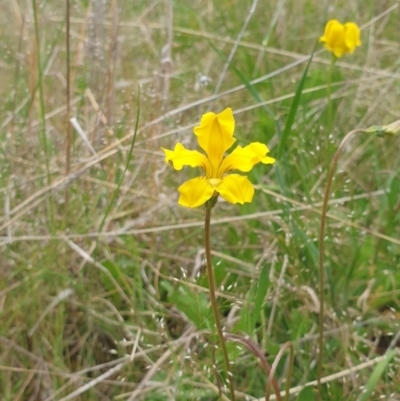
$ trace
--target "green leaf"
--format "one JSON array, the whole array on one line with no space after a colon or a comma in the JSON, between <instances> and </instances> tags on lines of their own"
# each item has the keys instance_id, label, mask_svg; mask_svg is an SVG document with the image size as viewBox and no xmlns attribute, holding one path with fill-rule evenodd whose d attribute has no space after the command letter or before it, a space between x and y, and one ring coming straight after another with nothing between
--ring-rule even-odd
<instances>
[{"instance_id":1,"label":"green leaf","mask_svg":"<svg viewBox=\"0 0 400 401\"><path fill-rule=\"evenodd\" d=\"M268 265L264 265L259 278L258 282L254 283L250 288L247 295L247 300L245 305L242 309L239 321L235 327L235 331L243 331L248 334L252 334L254 330L260 315L265 297L270 284L269 277L269 269Z\"/></svg>"},{"instance_id":2,"label":"green leaf","mask_svg":"<svg viewBox=\"0 0 400 401\"><path fill-rule=\"evenodd\" d=\"M254 283L250 288L247 294L247 299L246 303L242 309L241 310L240 314L240 318L238 322L235 326L234 331L243 332L244 332L251 335L252 331L250 320L251 310L250 311L252 300L254 299L256 292L256 283Z\"/></svg>"},{"instance_id":3,"label":"green leaf","mask_svg":"<svg viewBox=\"0 0 400 401\"><path fill-rule=\"evenodd\" d=\"M392 359L397 353L397 350L393 350L386 353L385 358L380 361L376 366L373 371L370 378L367 383L364 390L361 395L357 399L357 401L365 401L369 400L371 395L375 389L381 377L384 373Z\"/></svg>"},{"instance_id":4,"label":"green leaf","mask_svg":"<svg viewBox=\"0 0 400 401\"><path fill-rule=\"evenodd\" d=\"M251 329L254 330L256 324L260 314L267 291L270 285L269 274L269 265L265 264L261 272L260 277L258 283L257 290L254 302L254 307L253 312L251 315Z\"/></svg>"},{"instance_id":5,"label":"green leaf","mask_svg":"<svg viewBox=\"0 0 400 401\"><path fill-rule=\"evenodd\" d=\"M387 198L388 206L389 210L394 210L398 202L400 195L400 180L395 174L389 181L389 189L387 192Z\"/></svg>"},{"instance_id":6,"label":"green leaf","mask_svg":"<svg viewBox=\"0 0 400 401\"><path fill-rule=\"evenodd\" d=\"M313 387L306 387L302 389L298 396L297 401L314 401L315 399L315 397Z\"/></svg>"},{"instance_id":7,"label":"green leaf","mask_svg":"<svg viewBox=\"0 0 400 401\"><path fill-rule=\"evenodd\" d=\"M208 300L205 293L201 292L196 292L185 286L180 286L174 289L169 298L169 302L176 304L177 309L184 313L195 326L200 329L212 329L213 325L211 324L212 320L212 316L211 309L208 303Z\"/></svg>"}]
</instances>

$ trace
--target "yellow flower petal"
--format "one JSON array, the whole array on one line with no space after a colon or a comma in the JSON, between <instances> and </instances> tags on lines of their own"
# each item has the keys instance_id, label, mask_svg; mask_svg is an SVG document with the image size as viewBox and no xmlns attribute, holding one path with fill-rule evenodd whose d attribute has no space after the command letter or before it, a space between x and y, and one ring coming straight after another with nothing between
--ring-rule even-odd
<instances>
[{"instance_id":1,"label":"yellow flower petal","mask_svg":"<svg viewBox=\"0 0 400 401\"><path fill-rule=\"evenodd\" d=\"M351 55L353 53L356 47L361 45L360 36L360 30L356 23L349 22L344 25L345 29L345 40L346 46L348 47L348 51Z\"/></svg>"},{"instance_id":2,"label":"yellow flower petal","mask_svg":"<svg viewBox=\"0 0 400 401\"><path fill-rule=\"evenodd\" d=\"M326 49L334 53L335 56L339 58L347 51L347 47L345 43L345 29L343 24L336 20L331 20L327 23L324 34L320 39L320 42L324 42Z\"/></svg>"},{"instance_id":3,"label":"yellow flower petal","mask_svg":"<svg viewBox=\"0 0 400 401\"><path fill-rule=\"evenodd\" d=\"M232 109L228 108L218 114L210 112L203 115L199 126L194 128L194 132L198 139L199 146L206 152L211 166L211 171L207 171L207 177L216 177L217 171L226 151L229 149L236 140L233 136L235 125Z\"/></svg>"},{"instance_id":4,"label":"yellow flower petal","mask_svg":"<svg viewBox=\"0 0 400 401\"><path fill-rule=\"evenodd\" d=\"M191 208L195 208L202 205L211 198L214 193L214 189L205 177L201 176L187 181L181 185L178 189L181 195L178 202L180 205L185 206Z\"/></svg>"},{"instance_id":5,"label":"yellow flower petal","mask_svg":"<svg viewBox=\"0 0 400 401\"><path fill-rule=\"evenodd\" d=\"M253 167L255 165L260 162L264 164L273 164L276 160L273 158L265 156L269 151L268 147L264 144L257 142L255 142L248 145L243 148L239 146L230 153L223 161L220 167L219 174L221 176L228 171L237 170L244 172L250 171Z\"/></svg>"},{"instance_id":6,"label":"yellow flower petal","mask_svg":"<svg viewBox=\"0 0 400 401\"><path fill-rule=\"evenodd\" d=\"M319 42L326 43L331 41L333 36L337 35L344 29L343 25L337 20L333 19L329 21L328 21L325 27L324 35L319 38Z\"/></svg>"},{"instance_id":7,"label":"yellow flower petal","mask_svg":"<svg viewBox=\"0 0 400 401\"><path fill-rule=\"evenodd\" d=\"M210 168L209 163L207 159L204 155L197 151L191 150L187 150L181 143L177 143L173 151L167 149L161 148L165 154L165 161L168 165L168 162L172 162L173 167L177 170L181 170L183 166L187 165L191 167L201 167L205 171Z\"/></svg>"},{"instance_id":8,"label":"yellow flower petal","mask_svg":"<svg viewBox=\"0 0 400 401\"><path fill-rule=\"evenodd\" d=\"M220 183L216 189L225 200L231 203L238 203L243 204L246 202L251 202L253 198L254 194L254 188L252 184L247 177L236 174L231 174L223 177Z\"/></svg>"}]
</instances>

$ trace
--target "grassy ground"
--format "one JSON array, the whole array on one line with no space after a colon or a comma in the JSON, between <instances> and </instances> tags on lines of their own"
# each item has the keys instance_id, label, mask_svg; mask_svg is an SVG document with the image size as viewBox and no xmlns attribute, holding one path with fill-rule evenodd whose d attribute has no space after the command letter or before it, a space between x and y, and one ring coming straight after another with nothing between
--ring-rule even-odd
<instances>
[{"instance_id":1,"label":"grassy ground","mask_svg":"<svg viewBox=\"0 0 400 401\"><path fill-rule=\"evenodd\" d=\"M293 342L295 355L290 386L294 388L316 380L318 313L318 243L321 203L330 161L344 135L355 128L392 123L399 118L400 70L399 3L393 0L338 1L315 0L233 1L70 1L70 52L66 46L66 14L64 2L8 0L2 5L1 22L0 92L3 100L0 116L0 199L4 211L1 219L0 312L0 401L135 400L218 400L218 375L213 367L210 305L203 265L203 209L185 209L177 205L177 187L194 173L189 169L177 172L166 165L160 147L172 148L178 140L193 149L196 145L192 130L203 113L231 107L236 115L236 135L240 143L265 142L278 160L275 166L257 166L249 176L258 189L253 202L241 207L220 201L213 212L212 243L220 306L227 331L248 336L272 364L283 342ZM325 245L325 299L323 374L329 384L323 386L323 400L364 400L367 387L369 400L400 400L400 383L397 356L379 372L375 371L379 359L399 331L400 289L400 176L399 139L357 135L347 145L333 183ZM330 56L319 44L311 62L296 116L284 144L281 138L297 85L328 18L357 22L362 28L362 46L336 63L332 73L331 107L326 106ZM230 342L229 349L238 400L264 399L267 377L258 360L246 348ZM288 367L286 353L275 372L283 391ZM291 399L305 401L314 399L313 389L294 390ZM67 91L71 97L69 118L75 118L75 128L68 124ZM218 351L214 360L219 372L224 366ZM66 67L69 55L71 68L68 75Z\"/></svg>"}]
</instances>

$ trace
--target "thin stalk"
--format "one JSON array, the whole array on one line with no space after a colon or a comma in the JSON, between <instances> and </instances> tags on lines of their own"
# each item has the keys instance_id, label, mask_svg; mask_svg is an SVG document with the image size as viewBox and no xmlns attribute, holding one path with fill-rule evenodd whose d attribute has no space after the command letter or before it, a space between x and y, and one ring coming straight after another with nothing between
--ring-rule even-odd
<instances>
[{"instance_id":1,"label":"thin stalk","mask_svg":"<svg viewBox=\"0 0 400 401\"><path fill-rule=\"evenodd\" d=\"M294 359L294 349L293 344L290 343L290 355L289 366L286 379L286 389L285 401L290 401L290 388L292 375L293 371Z\"/></svg>"},{"instance_id":2,"label":"thin stalk","mask_svg":"<svg viewBox=\"0 0 400 401\"><path fill-rule=\"evenodd\" d=\"M332 130L333 114L333 105L331 97L332 93L332 87L331 89L332 84L333 68L336 61L336 56L332 55L328 73L327 93L328 109L328 122L327 126L328 130L327 129L328 135L328 137Z\"/></svg>"},{"instance_id":3,"label":"thin stalk","mask_svg":"<svg viewBox=\"0 0 400 401\"><path fill-rule=\"evenodd\" d=\"M231 401L235 401L235 394L232 379L232 374L230 368L230 363L226 346L226 344L221 325L219 314L218 306L216 298L216 294L214 274L211 257L210 238L210 228L211 212L213 205L212 200L206 203L205 224L205 231L204 235L205 243L205 252L206 256L207 272L209 287L210 299L212 307L215 323L220 344L222 350L225 367L227 375L227 379L229 386Z\"/></svg>"},{"instance_id":4,"label":"thin stalk","mask_svg":"<svg viewBox=\"0 0 400 401\"><path fill-rule=\"evenodd\" d=\"M49 161L49 153L47 140L46 135L46 127L45 108L44 104L43 81L43 72L42 68L41 59L38 21L37 12L36 0L32 0L32 6L34 18L35 35L37 54L38 83L39 93L40 112L41 128L41 138L45 155L45 160L47 180L47 185L51 184ZM54 225L53 202L52 197L50 197L49 204L49 210L51 226L51 230L54 231Z\"/></svg>"},{"instance_id":5,"label":"thin stalk","mask_svg":"<svg viewBox=\"0 0 400 401\"><path fill-rule=\"evenodd\" d=\"M319 295L320 299L319 320L318 349L319 348L317 364L317 400L322 401L321 384L322 386L322 367L323 335L324 303L324 244L326 220L328 205L333 178L339 158L347 141L354 135L360 133L375 134L376 136L387 137L398 135L400 132L400 119L391 124L384 126L373 126L366 129L356 129L349 132L341 142L332 160L327 182L327 186L325 190L322 206L319 239Z\"/></svg>"},{"instance_id":6,"label":"thin stalk","mask_svg":"<svg viewBox=\"0 0 400 401\"><path fill-rule=\"evenodd\" d=\"M221 382L218 371L217 372L216 354L216 348L214 347L212 347L212 355L213 369L216 379L218 390L218 397L221 398L222 398Z\"/></svg>"},{"instance_id":7,"label":"thin stalk","mask_svg":"<svg viewBox=\"0 0 400 401\"><path fill-rule=\"evenodd\" d=\"M117 183L117 186L115 190L112 198L106 209L99 227L98 231L101 233L104 227L104 225L109 214L116 201L119 194L120 188L122 184L130 164L137 135L138 131L139 120L140 114L140 101L141 97L140 93L140 88L138 85L138 103L134 133L131 144L130 148L123 173Z\"/></svg>"},{"instance_id":8,"label":"thin stalk","mask_svg":"<svg viewBox=\"0 0 400 401\"><path fill-rule=\"evenodd\" d=\"M323 343L323 332L324 310L324 242L326 223L326 218L332 183L338 160L346 143L350 137L357 133L362 133L366 131L358 128L349 132L344 138L340 144L332 160L323 200L320 225L319 240L319 301L320 301L319 318L318 353L317 368L317 389L318 399L322 401L321 390Z\"/></svg>"},{"instance_id":9,"label":"thin stalk","mask_svg":"<svg viewBox=\"0 0 400 401\"><path fill-rule=\"evenodd\" d=\"M286 342L280 349L274 360L274 361L271 367L270 375L269 375L266 388L265 401L270 401L270 394L271 386L273 382L275 374L278 364L282 357L285 351L289 348L290 352L290 362L289 369L287 377L285 396L285 400L287 401L289 400L290 386L290 381L292 373L292 369L294 361L294 348L292 342Z\"/></svg>"},{"instance_id":10,"label":"thin stalk","mask_svg":"<svg viewBox=\"0 0 400 401\"><path fill-rule=\"evenodd\" d=\"M70 76L71 78L70 69L70 0L66 0L66 104L67 107L66 112L66 126L67 130L66 141L66 154L65 175L68 176L70 171L70 158L72 137L72 133L70 119L71 118L70 113L71 85ZM69 186L66 186L65 197L65 211L67 216L69 197Z\"/></svg>"},{"instance_id":11,"label":"thin stalk","mask_svg":"<svg viewBox=\"0 0 400 401\"><path fill-rule=\"evenodd\" d=\"M281 401L283 400L280 394L279 385L275 377L271 373L271 368L268 363L266 359L262 350L246 336L244 337L238 336L240 335L226 333L225 335L226 339L233 341L239 342L250 350L253 354L255 356L259 359L265 371L268 378L271 377L272 386L275 392L276 400ZM292 370L290 365L289 369L288 377L287 392L290 385L290 379ZM291 361L291 365L294 363Z\"/></svg>"}]
</instances>

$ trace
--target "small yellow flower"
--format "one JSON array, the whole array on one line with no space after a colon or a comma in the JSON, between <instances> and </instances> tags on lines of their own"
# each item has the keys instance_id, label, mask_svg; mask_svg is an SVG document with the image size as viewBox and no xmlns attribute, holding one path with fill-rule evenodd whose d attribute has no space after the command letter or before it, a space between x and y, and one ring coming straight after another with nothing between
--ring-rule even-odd
<instances>
[{"instance_id":1,"label":"small yellow flower","mask_svg":"<svg viewBox=\"0 0 400 401\"><path fill-rule=\"evenodd\" d=\"M320 37L319 41L324 43L326 49L334 54L338 58L342 57L346 53L352 54L357 46L361 46L360 35L360 30L356 23L348 22L343 25L337 20L334 19L329 21L326 25L324 35Z\"/></svg>"},{"instance_id":2,"label":"small yellow flower","mask_svg":"<svg viewBox=\"0 0 400 401\"><path fill-rule=\"evenodd\" d=\"M203 115L199 126L194 128L194 133L197 137L199 145L207 155L205 155L195 150L188 150L181 143L177 143L174 150L162 149L165 153L165 163L171 162L175 170L181 170L183 166L200 167L206 174L187 181L178 188L180 195L178 203L183 206L194 208L202 205L214 196L219 194L228 202L241 204L252 201L254 193L254 187L245 175L226 174L234 169L244 172L249 172L254 166L260 162L264 164L273 164L276 159L266 156L269 150L265 144L254 142L244 147L238 146L226 157L225 152L230 148L236 140L233 136L235 123L232 111L229 107L218 114L210 112Z\"/></svg>"}]
</instances>

